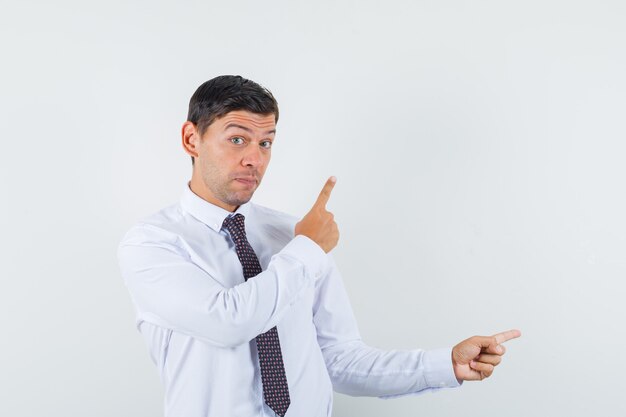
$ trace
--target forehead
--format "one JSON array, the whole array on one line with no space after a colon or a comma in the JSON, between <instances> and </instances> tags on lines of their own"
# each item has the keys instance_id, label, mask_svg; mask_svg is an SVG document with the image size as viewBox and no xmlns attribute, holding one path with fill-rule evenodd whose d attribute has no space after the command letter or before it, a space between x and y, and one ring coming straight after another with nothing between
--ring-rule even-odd
<instances>
[{"instance_id":1,"label":"forehead","mask_svg":"<svg viewBox=\"0 0 626 417\"><path fill-rule=\"evenodd\" d=\"M240 125L252 129L257 129L265 131L276 129L275 114L260 114L254 113L244 110L236 110L228 113L214 121L214 124L221 129L226 129L230 125Z\"/></svg>"}]
</instances>

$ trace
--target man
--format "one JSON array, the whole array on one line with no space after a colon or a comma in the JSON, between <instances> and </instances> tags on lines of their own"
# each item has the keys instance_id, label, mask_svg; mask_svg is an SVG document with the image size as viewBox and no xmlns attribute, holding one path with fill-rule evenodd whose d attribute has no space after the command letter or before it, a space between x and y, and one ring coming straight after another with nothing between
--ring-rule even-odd
<instances>
[{"instance_id":1,"label":"man","mask_svg":"<svg viewBox=\"0 0 626 417\"><path fill-rule=\"evenodd\" d=\"M140 222L125 235L118 252L122 274L137 310L137 325L146 342L165 387L165 413L167 417L258 416L331 416L333 390L351 395L391 397L457 386L465 380L479 380L489 377L505 352L502 343L521 334L516 329L489 337L472 337L450 349L398 351L383 351L363 344L338 270L330 253L338 242L339 230L326 206L337 179L330 177L312 208L301 220L250 202L269 164L279 113L273 94L256 83L238 76L220 76L201 85L190 100L188 120L182 126L182 146L192 159L192 180L185 185L181 201Z\"/></svg>"}]
</instances>

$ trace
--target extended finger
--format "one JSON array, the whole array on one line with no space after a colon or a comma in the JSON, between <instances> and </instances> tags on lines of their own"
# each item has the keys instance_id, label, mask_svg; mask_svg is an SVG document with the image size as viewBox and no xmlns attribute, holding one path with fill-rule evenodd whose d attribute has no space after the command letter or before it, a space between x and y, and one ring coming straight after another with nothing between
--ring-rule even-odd
<instances>
[{"instance_id":1,"label":"extended finger","mask_svg":"<svg viewBox=\"0 0 626 417\"><path fill-rule=\"evenodd\" d=\"M500 363L502 359L500 355L486 354L481 354L473 360L477 362L487 363L496 366Z\"/></svg>"},{"instance_id":2,"label":"extended finger","mask_svg":"<svg viewBox=\"0 0 626 417\"><path fill-rule=\"evenodd\" d=\"M494 370L494 365L493 365L486 363L471 361L470 363L470 367L476 371L480 372L484 377L490 377Z\"/></svg>"},{"instance_id":3,"label":"extended finger","mask_svg":"<svg viewBox=\"0 0 626 417\"><path fill-rule=\"evenodd\" d=\"M336 182L336 176L331 176L327 181L324 186L319 195L314 205L316 207L325 208L328 201L330 197L332 189L333 189Z\"/></svg>"},{"instance_id":4,"label":"extended finger","mask_svg":"<svg viewBox=\"0 0 626 417\"><path fill-rule=\"evenodd\" d=\"M507 331L496 334L493 336L496 340L496 344L501 344L509 340L520 337L521 336L521 332L516 329L515 329Z\"/></svg>"}]
</instances>

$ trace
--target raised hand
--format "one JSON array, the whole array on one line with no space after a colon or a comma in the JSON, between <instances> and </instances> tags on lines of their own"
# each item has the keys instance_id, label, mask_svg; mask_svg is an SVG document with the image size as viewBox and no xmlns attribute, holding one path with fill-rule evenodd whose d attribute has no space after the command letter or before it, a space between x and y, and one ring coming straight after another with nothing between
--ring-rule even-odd
<instances>
[{"instance_id":1,"label":"raised hand","mask_svg":"<svg viewBox=\"0 0 626 417\"><path fill-rule=\"evenodd\" d=\"M493 373L494 369L500 362L506 350L502 343L521 336L520 330L510 330L490 336L475 336L465 340L456 345L452 351L452 355L453 367L456 377L459 381L466 380L482 380L488 377Z\"/></svg>"},{"instance_id":2,"label":"raised hand","mask_svg":"<svg viewBox=\"0 0 626 417\"><path fill-rule=\"evenodd\" d=\"M339 234L338 227L334 220L334 215L326 210L326 206L337 179L332 175L325 184L311 210L295 225L295 235L305 235L315 242L327 253L337 245Z\"/></svg>"}]
</instances>

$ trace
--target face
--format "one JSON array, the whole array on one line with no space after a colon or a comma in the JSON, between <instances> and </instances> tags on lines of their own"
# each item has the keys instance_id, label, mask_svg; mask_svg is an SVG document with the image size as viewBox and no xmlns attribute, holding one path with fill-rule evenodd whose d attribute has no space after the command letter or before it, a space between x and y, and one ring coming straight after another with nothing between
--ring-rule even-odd
<instances>
[{"instance_id":1,"label":"face","mask_svg":"<svg viewBox=\"0 0 626 417\"><path fill-rule=\"evenodd\" d=\"M183 127L183 144L188 153L195 158L191 187L194 192L206 200L230 211L234 211L237 207L249 201L260 184L270 160L272 144L274 140L276 126L274 114L261 115L242 110L236 110L228 113L211 124L200 139L194 125L187 121Z\"/></svg>"}]
</instances>

